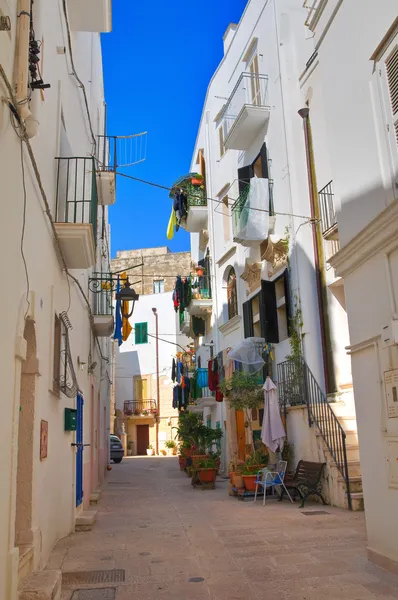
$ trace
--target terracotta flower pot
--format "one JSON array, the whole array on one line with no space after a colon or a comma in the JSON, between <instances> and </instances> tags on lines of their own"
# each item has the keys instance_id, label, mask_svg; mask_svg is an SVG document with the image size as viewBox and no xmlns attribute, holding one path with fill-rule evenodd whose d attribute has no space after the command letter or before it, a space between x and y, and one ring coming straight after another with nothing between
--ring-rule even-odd
<instances>
[{"instance_id":1,"label":"terracotta flower pot","mask_svg":"<svg viewBox=\"0 0 398 600\"><path fill-rule=\"evenodd\" d=\"M203 184L203 178L192 178L191 181L192 184L195 185L199 185L199 186Z\"/></svg>"},{"instance_id":2,"label":"terracotta flower pot","mask_svg":"<svg viewBox=\"0 0 398 600\"><path fill-rule=\"evenodd\" d=\"M246 491L254 492L256 488L256 484L255 483L257 477L257 473L253 475L244 475L242 476L244 484Z\"/></svg>"},{"instance_id":3,"label":"terracotta flower pot","mask_svg":"<svg viewBox=\"0 0 398 600\"><path fill-rule=\"evenodd\" d=\"M195 468L197 465L198 461L200 461L208 458L209 457L205 454L203 455L193 455L191 456L192 460L192 464Z\"/></svg>"},{"instance_id":4,"label":"terracotta flower pot","mask_svg":"<svg viewBox=\"0 0 398 600\"><path fill-rule=\"evenodd\" d=\"M234 473L234 487L237 489L243 489L245 486L244 481L242 475L238 473Z\"/></svg>"},{"instance_id":5,"label":"terracotta flower pot","mask_svg":"<svg viewBox=\"0 0 398 600\"><path fill-rule=\"evenodd\" d=\"M201 468L197 470L197 471L200 482L204 484L213 483L215 482L217 473L217 470L213 468Z\"/></svg>"}]
</instances>

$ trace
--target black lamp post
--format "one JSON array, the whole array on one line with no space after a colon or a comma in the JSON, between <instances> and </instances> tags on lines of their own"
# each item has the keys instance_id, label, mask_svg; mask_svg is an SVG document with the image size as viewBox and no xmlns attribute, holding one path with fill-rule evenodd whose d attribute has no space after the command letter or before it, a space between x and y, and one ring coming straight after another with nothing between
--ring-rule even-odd
<instances>
[{"instance_id":1,"label":"black lamp post","mask_svg":"<svg viewBox=\"0 0 398 600\"><path fill-rule=\"evenodd\" d=\"M132 302L132 307L129 313L123 313L123 303L122 306L122 316L127 319L131 317L134 310L135 302L139 300L139 296L132 287L128 279L127 279L120 291L116 293L116 299L122 302L128 302L126 303Z\"/></svg>"}]
</instances>

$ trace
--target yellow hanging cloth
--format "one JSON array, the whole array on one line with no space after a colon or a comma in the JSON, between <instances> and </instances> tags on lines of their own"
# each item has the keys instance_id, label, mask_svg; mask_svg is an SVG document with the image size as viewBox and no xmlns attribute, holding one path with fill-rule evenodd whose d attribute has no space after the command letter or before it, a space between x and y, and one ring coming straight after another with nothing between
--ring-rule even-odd
<instances>
[{"instance_id":1,"label":"yellow hanging cloth","mask_svg":"<svg viewBox=\"0 0 398 600\"><path fill-rule=\"evenodd\" d=\"M122 339L124 342L127 341L132 330L132 327L129 322L128 318L122 316L129 313L130 309L129 307L130 303L126 301L121 302L122 324ZM127 275L124 271L120 276L120 284L123 286L127 279Z\"/></svg>"},{"instance_id":2,"label":"yellow hanging cloth","mask_svg":"<svg viewBox=\"0 0 398 600\"><path fill-rule=\"evenodd\" d=\"M175 229L176 221L176 214L173 207L172 206L171 213L167 228L167 239L170 240L173 238Z\"/></svg>"}]
</instances>

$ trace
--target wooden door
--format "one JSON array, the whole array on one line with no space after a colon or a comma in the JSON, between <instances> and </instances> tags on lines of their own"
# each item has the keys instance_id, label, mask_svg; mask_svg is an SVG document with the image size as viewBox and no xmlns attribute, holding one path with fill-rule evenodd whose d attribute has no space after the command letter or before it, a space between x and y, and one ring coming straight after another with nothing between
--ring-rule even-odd
<instances>
[{"instance_id":1,"label":"wooden door","mask_svg":"<svg viewBox=\"0 0 398 600\"><path fill-rule=\"evenodd\" d=\"M236 419L237 440L238 448L238 456L240 460L245 460L245 428L244 424L245 420L244 413L243 411L235 411Z\"/></svg>"},{"instance_id":2,"label":"wooden door","mask_svg":"<svg viewBox=\"0 0 398 600\"><path fill-rule=\"evenodd\" d=\"M147 450L149 443L149 425L137 425L137 454L141 456L147 454L146 450Z\"/></svg>"}]
</instances>

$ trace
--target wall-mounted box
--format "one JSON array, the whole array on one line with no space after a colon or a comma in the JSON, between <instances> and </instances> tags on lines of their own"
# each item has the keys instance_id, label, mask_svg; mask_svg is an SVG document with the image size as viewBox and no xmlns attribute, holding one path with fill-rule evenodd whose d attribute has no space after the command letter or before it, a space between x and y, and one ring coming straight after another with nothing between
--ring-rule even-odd
<instances>
[{"instance_id":1,"label":"wall-mounted box","mask_svg":"<svg viewBox=\"0 0 398 600\"><path fill-rule=\"evenodd\" d=\"M65 408L65 415L64 430L67 431L76 431L77 423L77 409Z\"/></svg>"}]
</instances>

